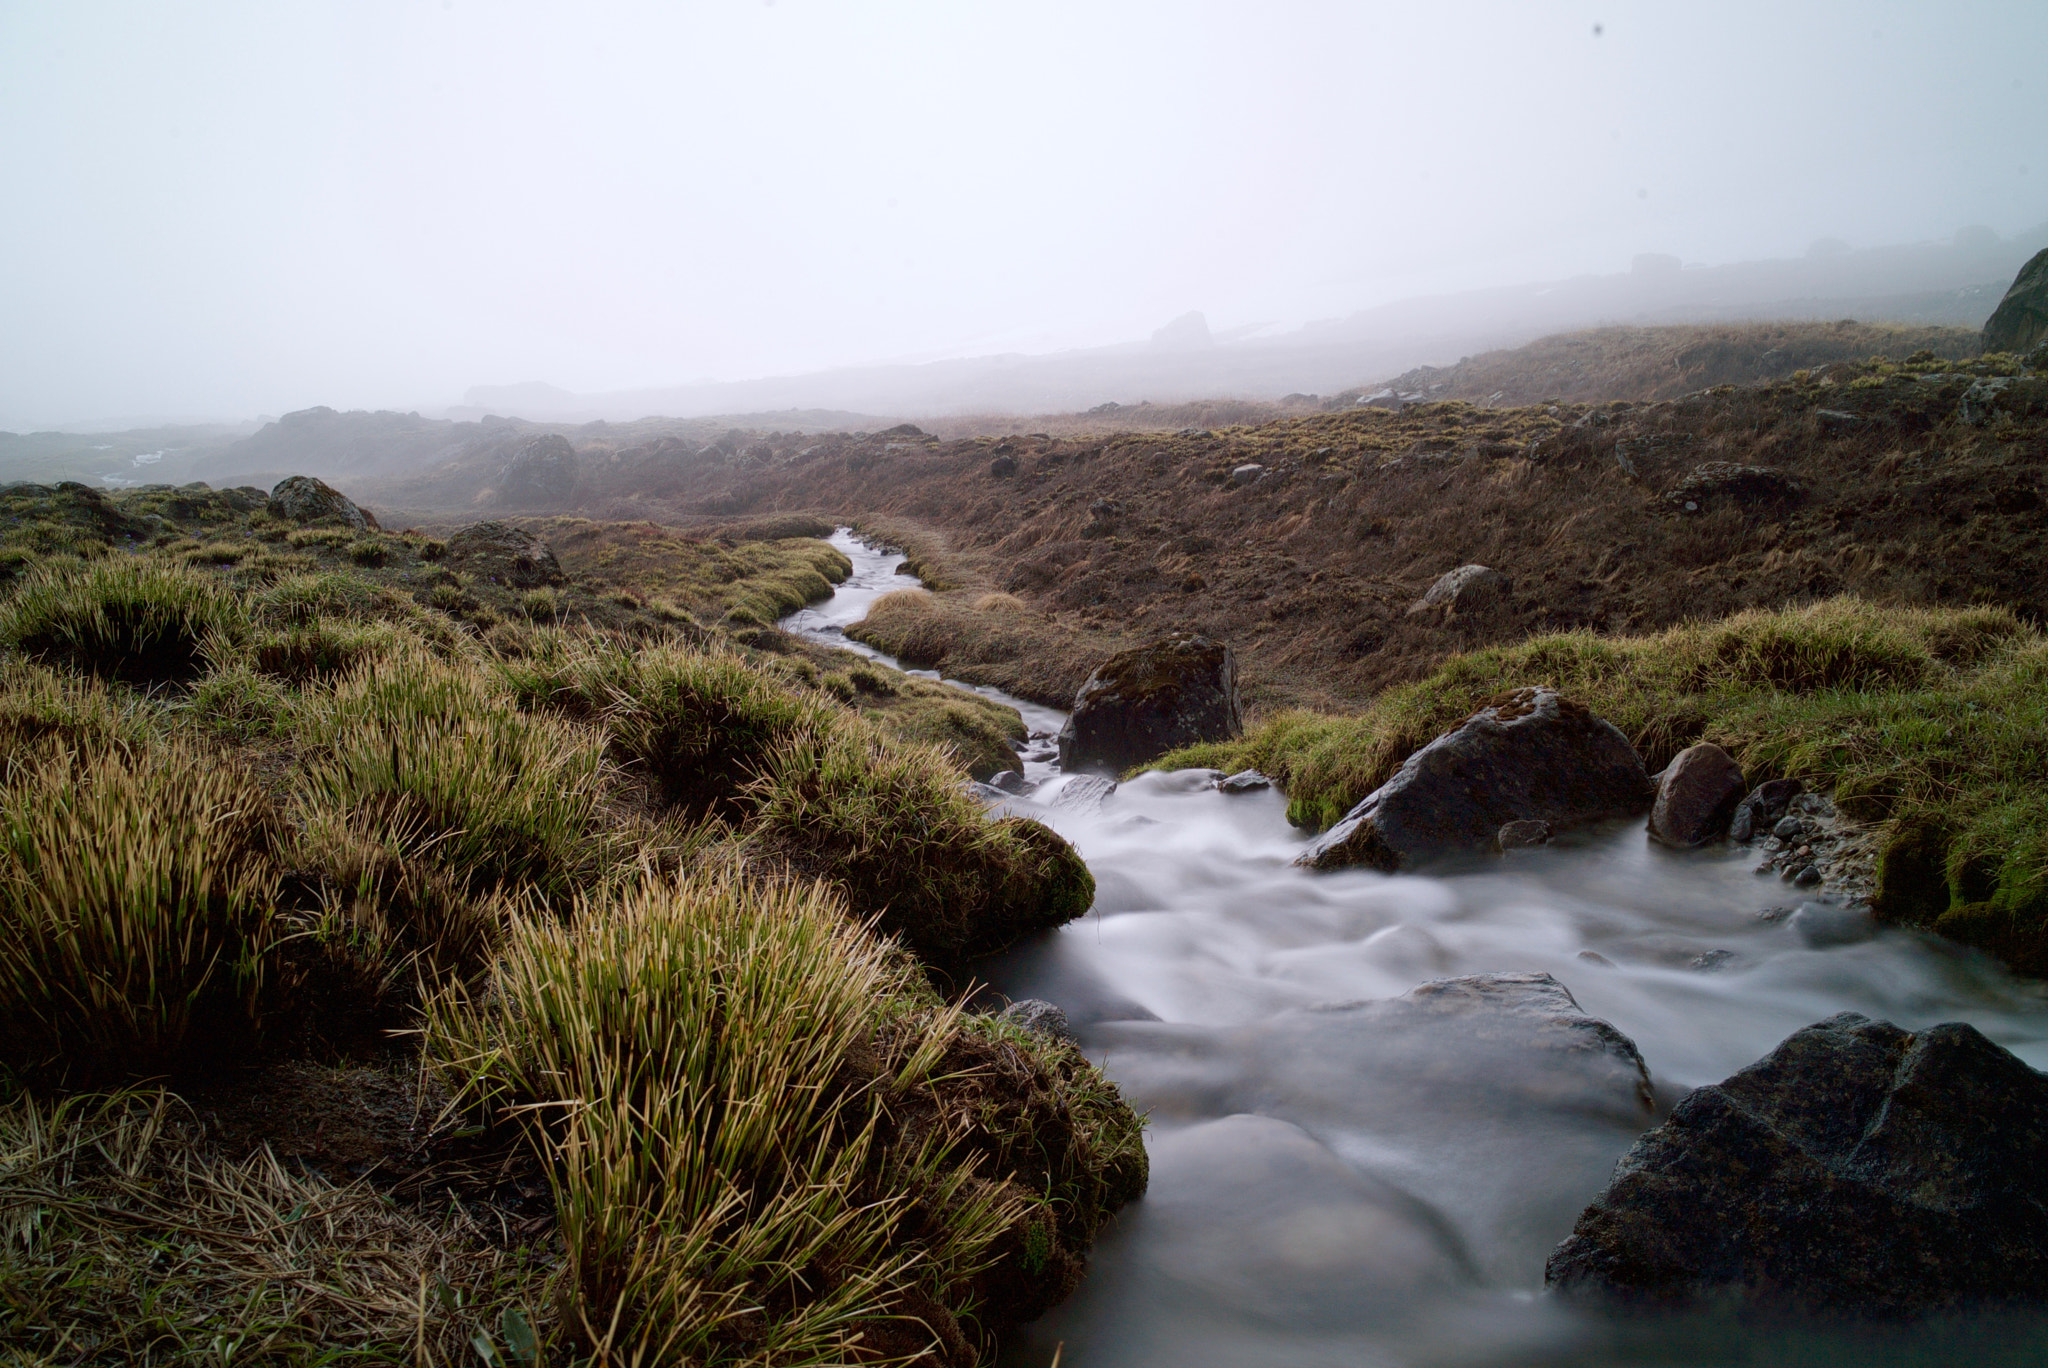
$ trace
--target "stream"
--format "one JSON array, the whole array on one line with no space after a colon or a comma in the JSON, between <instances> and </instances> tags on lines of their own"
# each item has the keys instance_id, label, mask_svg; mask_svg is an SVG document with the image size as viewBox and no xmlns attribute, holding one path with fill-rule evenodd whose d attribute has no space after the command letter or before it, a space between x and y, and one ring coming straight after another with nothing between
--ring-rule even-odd
<instances>
[{"instance_id":1,"label":"stream","mask_svg":"<svg viewBox=\"0 0 2048 1368\"><path fill-rule=\"evenodd\" d=\"M1985 1318L1881 1328L1696 1316L1614 1317L1560 1303L1543 1292L1543 1261L1634 1139L1687 1091L1751 1064L1794 1030L1846 1009L1914 1028L1965 1020L2037 1068L2048 1066L2048 988L1932 937L1891 929L1752 873L1755 853L1727 848L1677 854L1650 846L1639 821L1579 832L1542 848L1395 877L1362 870L1315 875L1290 864L1309 837L1286 822L1280 793L1220 794L1204 771L1142 775L1098 803L1064 801L1052 738L1066 715L983 687L974 690L1019 709L1034 734L1020 768L1038 787L1005 807L1044 820L1076 845L1096 877L1099 896L1087 917L981 967L1000 995L1051 1000L1066 1010L1088 1052L1150 1121L1151 1189L1103 1230L1081 1290L1007 1346L1004 1364L1074 1368L1355 1368L1360 1365L2037 1364L2048 1360L2048 1316ZM1655 1084L1654 1115L1610 1071L1517 1041L1422 1025L1363 1006L1446 976L1546 972L1638 1046ZM901 555L870 548L843 528L831 541L854 560L854 575L830 598L782 622L804 637L896 663L842 634L879 595L918 584L898 571Z\"/></svg>"}]
</instances>

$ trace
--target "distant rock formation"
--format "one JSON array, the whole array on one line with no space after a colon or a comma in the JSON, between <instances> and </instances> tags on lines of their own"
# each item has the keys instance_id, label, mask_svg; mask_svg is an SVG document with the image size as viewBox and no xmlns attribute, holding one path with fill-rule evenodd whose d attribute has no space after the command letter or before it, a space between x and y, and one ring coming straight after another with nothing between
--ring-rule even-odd
<instances>
[{"instance_id":1,"label":"distant rock formation","mask_svg":"<svg viewBox=\"0 0 2048 1368\"><path fill-rule=\"evenodd\" d=\"M499 481L498 502L510 507L559 507L573 502L581 470L576 452L567 439L559 434L549 433L534 438L522 447L507 466Z\"/></svg>"},{"instance_id":2,"label":"distant rock formation","mask_svg":"<svg viewBox=\"0 0 2048 1368\"><path fill-rule=\"evenodd\" d=\"M2025 353L2048 341L2048 249L2043 249L2023 266L1983 329L1984 350Z\"/></svg>"}]
</instances>

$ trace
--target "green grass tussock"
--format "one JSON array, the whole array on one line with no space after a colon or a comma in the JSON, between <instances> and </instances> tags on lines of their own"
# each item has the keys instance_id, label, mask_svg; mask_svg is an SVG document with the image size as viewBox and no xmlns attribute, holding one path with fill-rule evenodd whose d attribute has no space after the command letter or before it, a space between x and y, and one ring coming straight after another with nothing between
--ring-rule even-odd
<instances>
[{"instance_id":1,"label":"green grass tussock","mask_svg":"<svg viewBox=\"0 0 2048 1368\"><path fill-rule=\"evenodd\" d=\"M0 1033L8 1067L32 1076L66 1076L73 1084L173 1067L191 1046L231 1047L258 1028L267 959L279 932L273 914L278 890L273 854L283 834L263 790L244 772L188 745L174 744L82 758L68 751L25 773L14 774L0 800Z\"/></svg>"},{"instance_id":2,"label":"green grass tussock","mask_svg":"<svg viewBox=\"0 0 2048 1368\"><path fill-rule=\"evenodd\" d=\"M598 819L604 768L601 736L558 719L517 712L480 670L450 665L417 648L370 662L343 678L328 695L302 699L298 734L308 750L300 781L304 803L374 833L397 853L437 866L472 894L529 891L547 900L565 900L603 865L608 848Z\"/></svg>"},{"instance_id":3,"label":"green grass tussock","mask_svg":"<svg viewBox=\"0 0 2048 1368\"><path fill-rule=\"evenodd\" d=\"M1024 820L989 821L963 789L951 758L938 748L889 744L867 727L847 724L823 736L801 736L781 747L768 774L753 787L760 809L748 837L752 851L806 875L823 877L844 893L857 916L877 917L880 930L900 937L922 958L943 966L1000 948L1028 932L1055 927L1084 914L1094 898L1093 877L1067 843L1042 825Z\"/></svg>"},{"instance_id":4,"label":"green grass tussock","mask_svg":"<svg viewBox=\"0 0 2048 1368\"><path fill-rule=\"evenodd\" d=\"M29 574L0 611L0 642L34 659L137 686L186 682L203 672L210 637L238 638L246 629L246 612L240 601L207 576L172 563L130 559L102 559L79 566L59 566Z\"/></svg>"},{"instance_id":5,"label":"green grass tussock","mask_svg":"<svg viewBox=\"0 0 2048 1368\"><path fill-rule=\"evenodd\" d=\"M1753 613L1642 637L1608 638L1578 631L1453 657L1427 679L1386 692L1357 717L1341 718L1296 711L1278 714L1235 742L1190 748L1161 759L1157 766L1257 767L1281 782L1296 825L1325 828L1388 777L1406 756L1502 692L1525 685L1550 684L1582 701L1627 733L1653 772L1689 743L1712 740L1735 755L1752 782L1789 775L1828 791L1851 817L1887 824L1876 905L1881 915L1983 946L2021 969L2048 973L2048 798L2040 785L2040 757L2048 748L2048 640L2002 609L1900 609L1842 597L1802 608Z\"/></svg>"}]
</instances>

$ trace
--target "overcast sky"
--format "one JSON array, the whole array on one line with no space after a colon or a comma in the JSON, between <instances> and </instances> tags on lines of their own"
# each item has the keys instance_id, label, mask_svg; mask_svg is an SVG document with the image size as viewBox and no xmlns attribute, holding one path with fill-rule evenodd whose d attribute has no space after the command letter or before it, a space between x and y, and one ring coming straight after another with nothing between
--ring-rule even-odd
<instances>
[{"instance_id":1,"label":"overcast sky","mask_svg":"<svg viewBox=\"0 0 2048 1368\"><path fill-rule=\"evenodd\" d=\"M1625 269L1632 253L1659 250L1704 263L1796 254L1824 234L1867 245L1945 237L1967 223L2013 233L2048 219L2048 2L1770 0L1759 4L1399 3L727 0L525 5L496 0L149 3L0 0L0 426L21 427L144 414L243 417L310 405L440 407L474 384L543 379L581 392L871 362L1130 340L1193 308L1218 328L1334 316L1405 294Z\"/></svg>"}]
</instances>

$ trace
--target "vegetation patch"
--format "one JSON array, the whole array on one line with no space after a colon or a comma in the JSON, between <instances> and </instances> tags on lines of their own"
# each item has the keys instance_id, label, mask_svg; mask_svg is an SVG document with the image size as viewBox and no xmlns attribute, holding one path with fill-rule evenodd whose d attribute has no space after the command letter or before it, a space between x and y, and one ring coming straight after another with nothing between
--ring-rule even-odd
<instances>
[{"instance_id":1,"label":"vegetation patch","mask_svg":"<svg viewBox=\"0 0 2048 1368\"><path fill-rule=\"evenodd\" d=\"M129 684L148 685L186 682L203 672L209 638L237 639L246 629L246 609L212 580L174 564L147 560L105 559L78 566L62 566L30 574L0 610L0 641L31 658Z\"/></svg>"},{"instance_id":2,"label":"vegetation patch","mask_svg":"<svg viewBox=\"0 0 2048 1368\"><path fill-rule=\"evenodd\" d=\"M1880 915L1982 946L2023 970L2048 973L2048 797L2040 783L2040 758L2048 746L2048 638L2002 609L1900 609L1842 597L1799 609L1752 613L1641 637L1608 638L1578 631L1455 656L1423 681L1388 691L1357 716L1278 712L1237 741L1188 748L1161 759L1155 767L1259 768L1289 794L1289 820L1317 830L1330 825L1387 778L1408 755L1509 688L1547 684L1584 703L1627 733L1653 772L1690 743L1712 741L1734 754L1751 782L1791 776L1828 792L1851 817L1885 824L1876 908Z\"/></svg>"}]
</instances>

